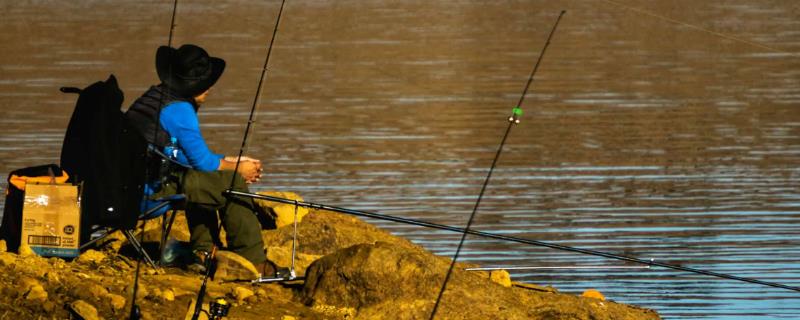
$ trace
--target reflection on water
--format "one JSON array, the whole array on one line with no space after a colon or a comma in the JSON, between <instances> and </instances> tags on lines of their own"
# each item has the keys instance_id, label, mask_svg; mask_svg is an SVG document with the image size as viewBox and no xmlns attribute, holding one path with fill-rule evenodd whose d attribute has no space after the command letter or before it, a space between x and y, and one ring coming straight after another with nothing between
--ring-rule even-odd
<instances>
[{"instance_id":1,"label":"reflection on water","mask_svg":"<svg viewBox=\"0 0 800 320\"><path fill-rule=\"evenodd\" d=\"M464 226L507 122L507 118L559 10L568 9L525 102L523 122L513 130L475 221L475 229L638 257L800 286L800 168L800 112L800 70L797 55L770 51L637 13L602 1L517 2L424 1L288 1L248 153L267 162L268 175L255 189L294 190L310 201ZM4 14L0 39L7 45L0 54L0 175L25 166L56 162L74 98L56 91L62 85L83 86L116 73L129 102L154 82L153 53L167 39L171 1L95 1L76 6L56 1L0 4ZM654 308L669 318L764 319L800 317L800 295L792 292L654 268L650 269L532 270L511 272L515 279L556 286L567 293L595 287L614 300ZM279 2L242 1L183 1L178 8L176 43L199 43L228 61L228 67L200 116L212 148L233 155L241 137ZM648 2L630 0L623 3L793 53L800 45L798 8L794 1L701 3L692 1ZM589 256L469 237L461 258L488 266L619 266L623 263ZM453 254L459 236L415 227L372 221L444 255Z\"/></svg>"}]
</instances>

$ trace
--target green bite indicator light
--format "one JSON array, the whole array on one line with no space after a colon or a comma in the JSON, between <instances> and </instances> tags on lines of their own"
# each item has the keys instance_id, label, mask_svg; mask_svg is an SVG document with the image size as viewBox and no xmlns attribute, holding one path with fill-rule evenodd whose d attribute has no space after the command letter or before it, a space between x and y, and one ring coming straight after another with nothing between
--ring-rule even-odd
<instances>
[{"instance_id":1,"label":"green bite indicator light","mask_svg":"<svg viewBox=\"0 0 800 320\"><path fill-rule=\"evenodd\" d=\"M509 122L513 122L516 124L520 123L519 117L523 114L523 110L519 107L515 107L512 111L512 115L513 116L509 117Z\"/></svg>"}]
</instances>

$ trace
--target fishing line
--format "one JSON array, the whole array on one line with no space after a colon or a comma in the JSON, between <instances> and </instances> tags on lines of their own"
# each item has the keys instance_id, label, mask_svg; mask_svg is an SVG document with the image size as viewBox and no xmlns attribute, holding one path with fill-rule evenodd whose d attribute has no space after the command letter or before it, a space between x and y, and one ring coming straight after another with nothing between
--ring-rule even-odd
<instances>
[{"instance_id":1,"label":"fishing line","mask_svg":"<svg viewBox=\"0 0 800 320\"><path fill-rule=\"evenodd\" d=\"M226 191L227 194L265 200L281 203L300 206L312 209L331 211L356 216L395 222L448 231L468 234L481 237L530 245L545 247L553 249L597 256L650 266L655 266L720 278L734 280L800 292L800 288L783 284L742 277L705 270L659 262L652 259L647 260L600 251L563 245L542 241L521 238L451 226L424 221L387 215L364 211L288 199L258 194L235 191Z\"/></svg>"},{"instance_id":2,"label":"fishing line","mask_svg":"<svg viewBox=\"0 0 800 320\"><path fill-rule=\"evenodd\" d=\"M251 109L241 145L234 170L234 172L237 172L245 149L250 130L254 123L261 91L268 69L269 62L281 19L283 10L285 4L285 0L282 0L281 4L266 55L254 99ZM228 190L232 190L234 186L236 176L235 173Z\"/></svg>"},{"instance_id":3,"label":"fishing line","mask_svg":"<svg viewBox=\"0 0 800 320\"><path fill-rule=\"evenodd\" d=\"M144 253L143 252L139 254L137 261L133 288L131 300L131 308L129 316L129 320L137 320L141 318L141 311L136 302L136 298L138 291L138 287L140 274L141 264ZM158 139L158 131L160 120L160 112L164 102L164 96L168 93L168 89L164 86L164 92L161 96L158 106L159 110L157 110L153 135L153 140L154 144ZM167 46L171 47L173 38L178 0L174 0L170 24L170 28L168 36L168 41ZM144 242L145 227L146 223L141 222L140 238L139 242L140 244ZM145 173L146 181L150 182L150 165L145 165ZM152 156L150 148L147 148L147 153L146 158L149 160ZM147 200L148 195L143 192L143 197L142 202L148 201ZM170 64L168 73L172 76L172 69Z\"/></svg>"},{"instance_id":4,"label":"fishing line","mask_svg":"<svg viewBox=\"0 0 800 320\"><path fill-rule=\"evenodd\" d=\"M522 114L522 104L545 53L551 41L553 35L561 19L566 11L561 11L554 24L549 34L546 42L530 74L527 82L522 92L520 99L508 120L508 125L496 153L487 175L482 186L478 197L466 225L465 230L469 230L473 222L482 199L493 172L495 168L512 127L520 122L519 118ZM468 232L464 232L462 235L441 287L429 319L434 319L449 280L466 238Z\"/></svg>"},{"instance_id":5,"label":"fishing line","mask_svg":"<svg viewBox=\"0 0 800 320\"><path fill-rule=\"evenodd\" d=\"M773 47L754 41L726 34L706 28L675 19L643 9L627 5L611 0L599 0L607 3L629 10L653 17L662 20L697 30L706 33L733 41L742 43L776 52L793 55L796 53L793 53Z\"/></svg>"}]
</instances>

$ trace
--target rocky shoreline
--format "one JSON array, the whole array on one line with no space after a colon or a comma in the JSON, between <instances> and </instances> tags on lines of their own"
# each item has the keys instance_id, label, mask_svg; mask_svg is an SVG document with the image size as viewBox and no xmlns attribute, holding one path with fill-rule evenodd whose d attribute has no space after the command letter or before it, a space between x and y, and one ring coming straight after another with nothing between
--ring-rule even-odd
<instances>
[{"instance_id":1,"label":"rocky shoreline","mask_svg":"<svg viewBox=\"0 0 800 320\"><path fill-rule=\"evenodd\" d=\"M302 219L298 226L297 272L307 280L281 284L250 284L246 282L224 281L224 276L209 282L207 299L223 297L232 304L228 319L427 319L451 259L434 255L421 247L353 217L326 211L297 210ZM6 271L0 275L0 319L68 319L71 312L87 319L122 319L128 317L136 262L126 251L124 236L112 235L94 250L88 250L72 261L39 257L24 248L18 253L0 252L0 264ZM560 293L553 288L512 282L506 272L469 272L462 269L473 265L457 264L437 313L438 319L660 319L656 311L616 303L591 290L580 296ZM176 268L152 269L143 265L136 302L143 312L143 319L184 319L202 281L199 275ZM286 216L294 214L294 207L266 202L259 202L265 213L276 216L277 229L262 231L269 259L281 266L290 266L292 226ZM179 241L188 241L188 232L184 218L180 214L170 235ZM155 222L145 227L145 241L158 239L160 230ZM291 198L297 196L289 193L268 193L277 196Z\"/></svg>"}]
</instances>

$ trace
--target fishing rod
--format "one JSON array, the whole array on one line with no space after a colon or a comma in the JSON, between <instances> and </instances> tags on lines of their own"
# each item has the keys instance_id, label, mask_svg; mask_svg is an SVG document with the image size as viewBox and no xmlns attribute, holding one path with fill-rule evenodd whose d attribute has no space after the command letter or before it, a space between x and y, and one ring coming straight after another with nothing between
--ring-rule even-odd
<instances>
[{"instance_id":1,"label":"fishing rod","mask_svg":"<svg viewBox=\"0 0 800 320\"><path fill-rule=\"evenodd\" d=\"M482 186L478 197L466 225L465 230L469 230L471 227L484 194L510 132L513 126L520 123L519 117L522 115L522 104L545 53L549 45L559 23L566 11L562 10L556 20L532 70L518 102L516 106L512 111L512 115L508 119L508 125L496 153L487 175ZM439 292L429 319L434 319L450 278L456 262L459 256L466 238L467 234L466 232L462 234L455 253L452 259Z\"/></svg>"},{"instance_id":2,"label":"fishing rod","mask_svg":"<svg viewBox=\"0 0 800 320\"><path fill-rule=\"evenodd\" d=\"M141 311L139 307L136 303L136 297L138 292L138 288L140 273L142 259L145 253L143 252L138 256L137 261L133 287L131 301L131 309L129 315L129 320L137 320L141 319ZM171 48L174 32L178 0L174 0L173 5L171 18L167 46ZM159 109L156 115L153 137L154 142L158 140L158 123L160 123L160 110L163 106L165 93L161 95L158 107ZM140 233L140 243L144 242L145 227L146 223L142 223ZM150 180L150 166L145 166L145 176L149 182ZM147 158L152 157L151 148L147 148ZM144 192L142 202L147 200L148 195ZM169 74L172 75L172 69L170 65ZM164 90L168 90L166 85Z\"/></svg>"},{"instance_id":3,"label":"fishing rod","mask_svg":"<svg viewBox=\"0 0 800 320\"><path fill-rule=\"evenodd\" d=\"M267 51L254 99L240 149L234 169L234 173L228 191L232 191L234 187L239 166L241 162L246 144L254 119L260 97L261 90L266 76L267 69L278 30L286 0L282 0ZM191 319L196 320L198 319L202 310L202 303L205 293L205 285L209 277L213 274L212 270L216 269L213 265L216 259L217 243L213 241L212 252L205 257L207 266L203 278L203 283L197 295L195 307L193 315ZM232 200L228 199L226 203L226 211ZM222 227L218 224L217 231L219 233Z\"/></svg>"},{"instance_id":4,"label":"fishing rod","mask_svg":"<svg viewBox=\"0 0 800 320\"><path fill-rule=\"evenodd\" d=\"M251 109L243 137L242 143L237 157L237 161L234 168L234 172L237 172L241 162L251 128L255 121L255 116L260 98L261 90L265 79L272 50L276 37L283 10L285 4L285 0L282 0L270 42L263 65L254 100ZM233 190L235 182L236 175L234 174L230 184L229 190Z\"/></svg>"},{"instance_id":5,"label":"fishing rod","mask_svg":"<svg viewBox=\"0 0 800 320\"><path fill-rule=\"evenodd\" d=\"M514 270L601 270L624 269L650 269L649 265L645 266L530 266L508 267L487 267L465 268L464 271L488 271L507 270L505 271Z\"/></svg>"},{"instance_id":6,"label":"fishing rod","mask_svg":"<svg viewBox=\"0 0 800 320\"><path fill-rule=\"evenodd\" d=\"M800 292L800 287L796 287L782 284L726 274L683 266L660 262L651 259L647 260L600 251L563 245L542 241L515 237L441 224L420 220L399 217L388 215L321 204L299 201L264 195L230 190L224 193L234 196L239 196L265 200L287 204L295 204L302 207L319 210L324 210L356 216L400 223L460 233L465 233L476 236L529 245L537 246L618 260L650 266L654 266L681 271L705 275L713 277L739 281Z\"/></svg>"}]
</instances>

